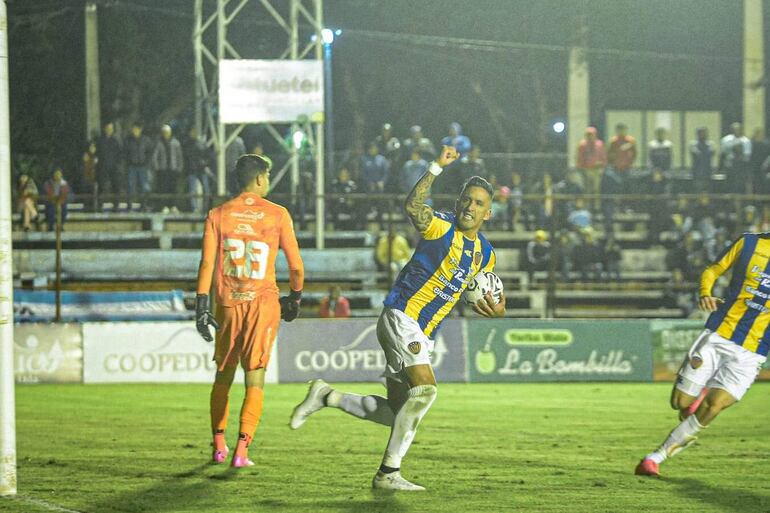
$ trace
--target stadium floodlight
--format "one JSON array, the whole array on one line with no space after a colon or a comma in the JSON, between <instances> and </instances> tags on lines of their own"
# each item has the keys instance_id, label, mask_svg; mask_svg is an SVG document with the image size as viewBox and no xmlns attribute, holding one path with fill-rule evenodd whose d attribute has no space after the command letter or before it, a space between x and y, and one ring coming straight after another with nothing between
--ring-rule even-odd
<instances>
[{"instance_id":1,"label":"stadium floodlight","mask_svg":"<svg viewBox=\"0 0 770 513\"><path fill-rule=\"evenodd\" d=\"M298 150L302 148L303 144L305 141L305 133L301 130L296 130L292 135L292 140L294 148Z\"/></svg>"},{"instance_id":2,"label":"stadium floodlight","mask_svg":"<svg viewBox=\"0 0 770 513\"><path fill-rule=\"evenodd\" d=\"M321 33L323 43L327 45L329 45L333 43L335 35L335 33L332 29L324 28Z\"/></svg>"},{"instance_id":3,"label":"stadium floodlight","mask_svg":"<svg viewBox=\"0 0 770 513\"><path fill-rule=\"evenodd\" d=\"M8 56L7 9L5 0L0 0L0 495L14 495L16 491L16 462L13 339L13 310L11 222L11 192L9 117L8 92Z\"/></svg>"},{"instance_id":4,"label":"stadium floodlight","mask_svg":"<svg viewBox=\"0 0 770 513\"><path fill-rule=\"evenodd\" d=\"M565 131L566 127L566 124L562 121L558 121L553 123L552 127L553 131L557 134L561 134Z\"/></svg>"},{"instance_id":5,"label":"stadium floodlight","mask_svg":"<svg viewBox=\"0 0 770 513\"><path fill-rule=\"evenodd\" d=\"M321 39L324 45L331 45L337 37L342 34L342 29L334 29L324 28L321 32ZM310 37L310 41L314 43L317 39L317 34L313 33Z\"/></svg>"}]
</instances>

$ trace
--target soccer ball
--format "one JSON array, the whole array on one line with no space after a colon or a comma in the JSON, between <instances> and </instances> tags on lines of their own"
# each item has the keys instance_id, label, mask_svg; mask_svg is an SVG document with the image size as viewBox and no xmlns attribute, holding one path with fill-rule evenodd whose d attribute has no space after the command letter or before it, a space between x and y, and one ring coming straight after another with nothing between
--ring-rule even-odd
<instances>
[{"instance_id":1,"label":"soccer ball","mask_svg":"<svg viewBox=\"0 0 770 513\"><path fill-rule=\"evenodd\" d=\"M491 293L496 305L500 301L503 290L503 285L501 280L495 273L487 271L483 271L476 274L476 276L469 282L467 287L462 296L463 300L469 305L475 305L486 293Z\"/></svg>"}]
</instances>

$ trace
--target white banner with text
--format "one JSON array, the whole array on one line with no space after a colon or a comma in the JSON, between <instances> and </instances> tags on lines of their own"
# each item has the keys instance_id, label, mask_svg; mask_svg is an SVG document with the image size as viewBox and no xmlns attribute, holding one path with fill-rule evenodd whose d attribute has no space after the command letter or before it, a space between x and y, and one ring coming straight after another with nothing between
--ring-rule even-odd
<instances>
[{"instance_id":1,"label":"white banner with text","mask_svg":"<svg viewBox=\"0 0 770 513\"><path fill-rule=\"evenodd\" d=\"M242 60L221 60L219 66L219 100L220 118L223 123L293 122L303 115L315 122L323 121L324 97L323 62L316 60Z\"/></svg>"}]
</instances>

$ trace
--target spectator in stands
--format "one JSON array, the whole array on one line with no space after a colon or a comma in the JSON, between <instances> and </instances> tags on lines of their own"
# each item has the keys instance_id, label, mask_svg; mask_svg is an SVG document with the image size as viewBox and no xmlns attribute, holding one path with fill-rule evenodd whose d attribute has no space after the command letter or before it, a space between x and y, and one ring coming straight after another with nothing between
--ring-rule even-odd
<instances>
[{"instance_id":1,"label":"spectator in stands","mask_svg":"<svg viewBox=\"0 0 770 513\"><path fill-rule=\"evenodd\" d=\"M238 159L241 155L246 154L246 147L244 141L240 136L238 136L226 147L225 154L225 159L226 187L229 194L236 194L241 189L238 185L237 173L235 171L235 165ZM214 174L218 177L218 172L215 165L214 168ZM288 143L292 142L291 137Z\"/></svg>"},{"instance_id":2,"label":"spectator in stands","mask_svg":"<svg viewBox=\"0 0 770 513\"><path fill-rule=\"evenodd\" d=\"M470 139L462 133L462 128L460 124L456 122L452 122L449 127L449 134L441 140L441 145L452 146L459 152L461 158L468 154L470 152L472 145Z\"/></svg>"},{"instance_id":3,"label":"spectator in stands","mask_svg":"<svg viewBox=\"0 0 770 513\"><path fill-rule=\"evenodd\" d=\"M403 141L403 148L406 155L410 155L414 149L418 150L422 159L429 162L435 159L436 155L435 147L429 138L423 136L421 127L419 125L415 125L410 128L410 137Z\"/></svg>"},{"instance_id":4,"label":"spectator in stands","mask_svg":"<svg viewBox=\"0 0 770 513\"><path fill-rule=\"evenodd\" d=\"M704 241L704 248L706 252L706 257L709 262L715 262L722 253L724 251L730 247L732 243L725 229L718 229L713 239ZM770 225L768 227L770 230Z\"/></svg>"},{"instance_id":5,"label":"spectator in stands","mask_svg":"<svg viewBox=\"0 0 770 513\"><path fill-rule=\"evenodd\" d=\"M517 172L512 170L510 182L510 192L508 202L508 214L509 226L511 231L516 231L519 222L523 222L525 228L528 232L530 229L530 224L527 211L525 211L523 197L524 193L522 185L522 176Z\"/></svg>"},{"instance_id":6,"label":"spectator in stands","mask_svg":"<svg viewBox=\"0 0 770 513\"><path fill-rule=\"evenodd\" d=\"M296 199L293 208L292 217L300 230L305 229L309 220L309 215L312 211L314 207L315 197L315 176L308 170L302 170L300 173L300 180L298 185Z\"/></svg>"},{"instance_id":7,"label":"spectator in stands","mask_svg":"<svg viewBox=\"0 0 770 513\"><path fill-rule=\"evenodd\" d=\"M414 187L417 182L428 169L428 162L422 158L421 154L418 148L413 148L411 152L409 160L406 161L403 166L399 182L399 192L404 193L409 193ZM430 199L427 199L429 205L433 205Z\"/></svg>"},{"instance_id":8,"label":"spectator in stands","mask_svg":"<svg viewBox=\"0 0 770 513\"><path fill-rule=\"evenodd\" d=\"M673 159L673 144L667 137L667 130L662 127L658 127L655 131L655 138L648 143L648 149L649 167L653 170L657 169L664 172L671 170Z\"/></svg>"},{"instance_id":9,"label":"spectator in stands","mask_svg":"<svg viewBox=\"0 0 770 513\"><path fill-rule=\"evenodd\" d=\"M556 206L559 217L559 225L564 226L567 222L569 215L575 208L575 203L577 199L583 195L584 191L582 184L582 176L577 169L571 169L567 171L564 179L559 181L553 188L553 193L566 196L566 198L559 201Z\"/></svg>"},{"instance_id":10,"label":"spectator in stands","mask_svg":"<svg viewBox=\"0 0 770 513\"><path fill-rule=\"evenodd\" d=\"M98 185L98 190L100 195L111 194L118 194L126 191L126 179L123 171L124 159L122 143L115 133L115 128L113 122L108 122L104 124L102 133L96 142L96 154L98 161L96 172L96 181ZM117 198L114 198L115 206L117 210Z\"/></svg>"},{"instance_id":11,"label":"spectator in stands","mask_svg":"<svg viewBox=\"0 0 770 513\"><path fill-rule=\"evenodd\" d=\"M684 274L681 269L676 269L672 271L672 279L665 284L662 303L664 307L680 309L683 317L689 318L695 312L697 312L696 306L698 301L698 297L696 288L693 284L689 284L685 281Z\"/></svg>"},{"instance_id":12,"label":"spectator in stands","mask_svg":"<svg viewBox=\"0 0 770 513\"><path fill-rule=\"evenodd\" d=\"M633 167L637 154L637 146L635 138L629 135L627 127L624 123L618 123L615 128L615 134L610 140L608 151L608 161L609 165L604 174L616 175L613 177L618 183L618 193L624 193L629 169Z\"/></svg>"},{"instance_id":13,"label":"spectator in stands","mask_svg":"<svg viewBox=\"0 0 770 513\"><path fill-rule=\"evenodd\" d=\"M679 197L676 202L676 206L670 218L671 220L671 229L674 233L674 240L681 240L694 228L694 222L689 200L686 198Z\"/></svg>"},{"instance_id":14,"label":"spectator in stands","mask_svg":"<svg viewBox=\"0 0 770 513\"><path fill-rule=\"evenodd\" d=\"M568 222L571 229L580 232L588 228L591 228L592 222L592 216L590 211L586 207L585 200L582 198L577 198L574 204L574 208L568 213Z\"/></svg>"},{"instance_id":15,"label":"spectator in stands","mask_svg":"<svg viewBox=\"0 0 770 513\"><path fill-rule=\"evenodd\" d=\"M715 152L714 143L708 139L708 128L699 126L696 130L696 140L690 143L689 148L692 161L692 173L696 192L711 192L712 163Z\"/></svg>"},{"instance_id":16,"label":"spectator in stands","mask_svg":"<svg viewBox=\"0 0 770 513\"><path fill-rule=\"evenodd\" d=\"M184 159L184 164L183 168L187 179L187 189L190 197L191 212L200 213L207 211L210 207L211 190L216 180L212 168L213 156L206 146L205 138L198 135L196 127L192 126L189 130L187 136L182 143L182 152Z\"/></svg>"},{"instance_id":17,"label":"spectator in stands","mask_svg":"<svg viewBox=\"0 0 770 513\"><path fill-rule=\"evenodd\" d=\"M551 246L548 240L548 233L541 229L535 231L533 239L529 241L526 247L526 260L527 270L529 274L530 282L532 282L532 276L534 272L548 270L551 252Z\"/></svg>"},{"instance_id":18,"label":"spectator in stands","mask_svg":"<svg viewBox=\"0 0 770 513\"><path fill-rule=\"evenodd\" d=\"M648 233L650 241L656 241L659 233L666 229L670 218L670 214L668 206L668 195L669 191L667 182L665 176L661 170L654 167L650 174L645 193L653 196L653 198L642 201L642 206L637 209L638 210L647 212L649 216Z\"/></svg>"},{"instance_id":19,"label":"spectator in stands","mask_svg":"<svg viewBox=\"0 0 770 513\"><path fill-rule=\"evenodd\" d=\"M572 261L575 271L579 272L581 280L587 280L592 279L597 280L601 278L603 257L602 249L596 241L593 229L589 227L580 230L578 244L572 249Z\"/></svg>"},{"instance_id":20,"label":"spectator in stands","mask_svg":"<svg viewBox=\"0 0 770 513\"><path fill-rule=\"evenodd\" d=\"M161 128L160 136L155 146L152 159L152 164L157 192L168 195L178 194L185 189L183 182L183 174L184 159L180 142L173 134L172 128L168 124L164 124ZM164 207L164 214L170 210L177 212L178 208L174 198L164 198L160 200Z\"/></svg>"},{"instance_id":21,"label":"spectator in stands","mask_svg":"<svg viewBox=\"0 0 770 513\"><path fill-rule=\"evenodd\" d=\"M348 299L341 295L340 286L334 285L329 288L329 293L327 297L322 298L319 307L319 316L322 318L349 318L351 315L351 311Z\"/></svg>"},{"instance_id":22,"label":"spectator in stands","mask_svg":"<svg viewBox=\"0 0 770 513\"><path fill-rule=\"evenodd\" d=\"M496 175L492 174L488 179L494 190L491 207L491 216L488 221L490 228L501 229L507 229L508 221L508 201L510 194L510 187L500 184L497 179Z\"/></svg>"},{"instance_id":23,"label":"spectator in stands","mask_svg":"<svg viewBox=\"0 0 770 513\"><path fill-rule=\"evenodd\" d=\"M554 208L554 201L553 197L554 191L554 187L551 174L549 172L545 172L540 180L534 186L531 194L541 196L534 201L533 208L536 218L536 224L537 228L544 229L550 228L553 216Z\"/></svg>"},{"instance_id":24,"label":"spectator in stands","mask_svg":"<svg viewBox=\"0 0 770 513\"><path fill-rule=\"evenodd\" d=\"M401 144L398 138L393 133L392 125L389 123L384 123L381 128L381 133L372 141L377 145L378 153L387 159L390 167L400 165L401 159Z\"/></svg>"},{"instance_id":25,"label":"spectator in stands","mask_svg":"<svg viewBox=\"0 0 770 513\"><path fill-rule=\"evenodd\" d=\"M54 166L54 170L51 178L46 181L43 186L43 190L45 195L45 212L48 231L54 231L57 220L57 210L60 209L60 227L63 232L67 214L67 203L71 196L72 192L68 183L64 178L61 166Z\"/></svg>"},{"instance_id":26,"label":"spectator in stands","mask_svg":"<svg viewBox=\"0 0 770 513\"><path fill-rule=\"evenodd\" d=\"M606 240L603 250L603 267L607 278L611 280L620 280L620 265L622 258L622 254L620 246L614 238L615 237L610 236Z\"/></svg>"},{"instance_id":27,"label":"spectator in stands","mask_svg":"<svg viewBox=\"0 0 770 513\"><path fill-rule=\"evenodd\" d=\"M709 197L704 195L698 198L694 212L694 229L700 233L704 242L711 240L715 237L717 230L715 216L715 209Z\"/></svg>"},{"instance_id":28,"label":"spectator in stands","mask_svg":"<svg viewBox=\"0 0 770 513\"><path fill-rule=\"evenodd\" d=\"M743 232L750 232L755 233L760 231L759 227L760 223L760 220L757 214L757 208L753 205L744 205L742 212L742 222Z\"/></svg>"},{"instance_id":29,"label":"spectator in stands","mask_svg":"<svg viewBox=\"0 0 770 513\"><path fill-rule=\"evenodd\" d=\"M765 135L765 131L761 128L756 128L753 133L751 140L751 154L749 163L750 173L750 177L752 181L752 186L750 190L753 193L765 193L770 192L765 177L766 172L763 172L763 164L770 156L770 142Z\"/></svg>"},{"instance_id":30,"label":"spectator in stands","mask_svg":"<svg viewBox=\"0 0 770 513\"><path fill-rule=\"evenodd\" d=\"M467 155L466 155L460 159L463 181L463 183L469 178L473 176L480 176L486 179L488 175L484 160L480 157L481 153L481 148L477 145L473 145Z\"/></svg>"},{"instance_id":31,"label":"spectator in stands","mask_svg":"<svg viewBox=\"0 0 770 513\"><path fill-rule=\"evenodd\" d=\"M681 240L677 243L667 252L665 261L668 270L672 271L677 270L681 271L684 275L686 280L696 282L699 278L699 274L704 267L705 261L705 252L700 243L700 235L695 232L687 232ZM693 265L700 265L700 267L692 268ZM701 256L697 253L703 253Z\"/></svg>"},{"instance_id":32,"label":"spectator in stands","mask_svg":"<svg viewBox=\"0 0 770 513\"><path fill-rule=\"evenodd\" d=\"M402 234L393 232L388 232L381 235L377 242L375 250L375 260L379 270L384 271L390 269L393 275L398 274L410 259L412 255L413 251L407 239Z\"/></svg>"},{"instance_id":33,"label":"spectator in stands","mask_svg":"<svg viewBox=\"0 0 770 513\"><path fill-rule=\"evenodd\" d=\"M125 158L127 166L127 172L128 209L131 210L133 202L138 198L143 205L146 211L150 209L147 203L147 196L151 191L151 186L150 167L152 155L152 144L149 138L143 134L143 125L139 122L134 122L131 129L131 133L124 143Z\"/></svg>"},{"instance_id":34,"label":"spectator in stands","mask_svg":"<svg viewBox=\"0 0 770 513\"><path fill-rule=\"evenodd\" d=\"M368 146L366 155L362 156L360 167L364 191L367 193L382 193L384 190L384 185L389 173L389 163L385 157L379 153L377 142L372 141Z\"/></svg>"},{"instance_id":35,"label":"spectator in stands","mask_svg":"<svg viewBox=\"0 0 770 513\"><path fill-rule=\"evenodd\" d=\"M360 210L353 200L348 197L351 194L358 192L357 183L351 179L350 173L347 167L343 166L339 171L336 179L332 181L329 191L332 195L330 206L330 211L335 228L340 229L359 229L361 226L361 216L357 214Z\"/></svg>"},{"instance_id":36,"label":"spectator in stands","mask_svg":"<svg viewBox=\"0 0 770 513\"><path fill-rule=\"evenodd\" d=\"M574 232L563 230L558 234L558 255L557 268L563 279L569 281L570 279L570 274L573 269L573 257L574 249L577 244Z\"/></svg>"},{"instance_id":37,"label":"spectator in stands","mask_svg":"<svg viewBox=\"0 0 770 513\"><path fill-rule=\"evenodd\" d=\"M96 145L93 141L88 141L81 158L82 186L84 190L91 194L98 194L98 185L96 179L98 160Z\"/></svg>"},{"instance_id":38,"label":"spectator in stands","mask_svg":"<svg viewBox=\"0 0 770 513\"><path fill-rule=\"evenodd\" d=\"M607 158L603 141L598 138L596 127L588 126L585 131L585 137L580 141L577 151L576 167L580 170L583 175L585 187L587 193L596 196L590 201L596 211L600 210L601 202L598 196L601 191L601 177L604 169L607 164Z\"/></svg>"},{"instance_id":39,"label":"spectator in stands","mask_svg":"<svg viewBox=\"0 0 770 513\"><path fill-rule=\"evenodd\" d=\"M770 232L770 205L765 204L762 208L762 212L761 217L759 224L759 232Z\"/></svg>"},{"instance_id":40,"label":"spectator in stands","mask_svg":"<svg viewBox=\"0 0 770 513\"><path fill-rule=\"evenodd\" d=\"M731 125L731 132L722 138L720 144L720 169L726 175L727 189L730 192L746 192L749 170L748 166L751 159L752 148L752 144L750 139L744 135L742 125L736 122Z\"/></svg>"},{"instance_id":41,"label":"spectator in stands","mask_svg":"<svg viewBox=\"0 0 770 513\"><path fill-rule=\"evenodd\" d=\"M33 179L26 174L21 174L18 180L16 189L17 197L17 210L20 216L21 226L22 230L26 232L31 230L38 217L37 210L37 202L39 194L38 189Z\"/></svg>"}]
</instances>

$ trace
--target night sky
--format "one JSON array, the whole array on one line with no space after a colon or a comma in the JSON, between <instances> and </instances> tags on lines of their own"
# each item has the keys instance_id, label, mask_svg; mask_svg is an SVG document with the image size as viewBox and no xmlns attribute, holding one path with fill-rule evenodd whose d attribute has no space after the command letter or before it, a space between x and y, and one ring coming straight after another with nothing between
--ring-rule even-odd
<instances>
[{"instance_id":1,"label":"night sky","mask_svg":"<svg viewBox=\"0 0 770 513\"><path fill-rule=\"evenodd\" d=\"M548 122L566 114L567 47L573 42L581 16L589 28L591 83L592 120L603 131L604 109L721 110L725 124L741 116L742 1L736 0L492 0L471 2L452 0L326 0L324 25L344 30L334 45L334 112L337 149L344 149L375 136L382 122L392 122L399 136L406 135L409 125L421 123L427 136L439 140L450 121L459 121L473 140L488 152L565 151L564 142L547 137ZM54 161L75 164L84 144L84 89L83 0L8 0L9 12L12 150L15 158L47 165ZM192 0L106 0L100 3L100 49L102 116L124 124L141 117L151 129L173 119L182 127L191 121L193 103ZM288 40L255 1L231 28L231 39L245 58L276 58ZM263 137L257 127L246 132L247 144ZM770 50L765 53L770 70ZM765 28L770 27L766 11Z\"/></svg>"}]
</instances>

